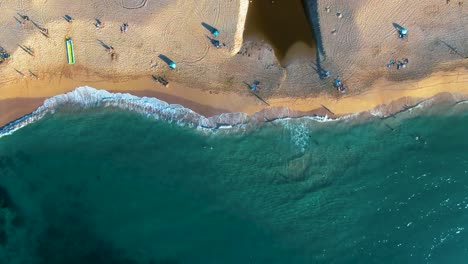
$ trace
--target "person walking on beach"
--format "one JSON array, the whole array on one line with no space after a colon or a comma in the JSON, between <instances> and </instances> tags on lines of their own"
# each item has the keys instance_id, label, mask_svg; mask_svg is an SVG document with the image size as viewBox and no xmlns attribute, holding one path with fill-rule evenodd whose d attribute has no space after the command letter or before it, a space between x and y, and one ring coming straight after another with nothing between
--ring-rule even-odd
<instances>
[{"instance_id":1,"label":"person walking on beach","mask_svg":"<svg viewBox=\"0 0 468 264\"><path fill-rule=\"evenodd\" d=\"M126 33L128 31L128 27L129 27L128 23L125 23L120 27L121 33Z\"/></svg>"},{"instance_id":2,"label":"person walking on beach","mask_svg":"<svg viewBox=\"0 0 468 264\"><path fill-rule=\"evenodd\" d=\"M103 28L104 27L104 23L98 19L95 19L96 22L95 23L96 28L99 29Z\"/></svg>"}]
</instances>

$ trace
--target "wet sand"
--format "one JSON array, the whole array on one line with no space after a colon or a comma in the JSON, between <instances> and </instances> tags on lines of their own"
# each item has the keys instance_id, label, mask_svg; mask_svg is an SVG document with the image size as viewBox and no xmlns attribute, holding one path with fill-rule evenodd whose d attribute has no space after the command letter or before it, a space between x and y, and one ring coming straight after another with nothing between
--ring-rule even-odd
<instances>
[{"instance_id":1,"label":"wet sand","mask_svg":"<svg viewBox=\"0 0 468 264\"><path fill-rule=\"evenodd\" d=\"M0 127L6 124L11 121L16 120L16 119L34 111L36 109L43 103L46 98L42 98L20 98L8 99L0 100Z\"/></svg>"},{"instance_id":2,"label":"wet sand","mask_svg":"<svg viewBox=\"0 0 468 264\"><path fill-rule=\"evenodd\" d=\"M231 92L223 92L203 90L192 88L173 82L169 82L169 87L165 87L148 76L143 76L131 78L117 78L96 76L82 70L74 69L73 75L69 77L54 74L44 75L40 75L40 80L28 78L19 80L6 86L0 87L0 126L31 112L42 103L45 98L71 91L80 86L90 86L99 89L104 89L113 92L127 92L139 96L155 97L166 102L174 104L180 104L186 107L208 116L219 114L226 112L234 112L242 109L251 112L261 108L260 103L254 96L245 95L241 95Z\"/></svg>"},{"instance_id":3,"label":"wet sand","mask_svg":"<svg viewBox=\"0 0 468 264\"><path fill-rule=\"evenodd\" d=\"M325 93L317 97L302 98L288 97L272 97L267 99L268 106L249 93L243 94L228 92L214 92L187 87L178 83L170 83L170 87L165 87L148 77L142 77L131 80L117 82L102 78L87 76L94 81L82 81L72 78L56 78L50 76L44 80L23 80L14 86L8 86L8 91L0 92L0 126L31 112L43 102L44 98L60 93L68 92L79 86L89 86L114 92L127 92L139 96L155 97L169 103L182 105L208 117L228 112L243 112L251 115L262 110L269 109L272 119L277 111L283 112L284 106L299 113L294 115L316 115L335 117L371 110L389 114L399 111L418 102L442 93L450 93L461 100L468 95L466 84L468 80L468 70L464 67L448 72L442 71L434 73L429 77L416 82L409 81L390 84L384 79L379 80L372 89L357 95L338 98ZM14 99L8 98L15 95L22 96ZM54 87L61 87L59 92Z\"/></svg>"}]
</instances>

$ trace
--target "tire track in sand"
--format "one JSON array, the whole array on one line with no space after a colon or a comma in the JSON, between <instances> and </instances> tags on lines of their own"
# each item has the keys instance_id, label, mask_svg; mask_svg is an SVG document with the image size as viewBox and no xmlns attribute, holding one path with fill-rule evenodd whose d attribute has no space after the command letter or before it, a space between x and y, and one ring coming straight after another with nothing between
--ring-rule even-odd
<instances>
[{"instance_id":1,"label":"tire track in sand","mask_svg":"<svg viewBox=\"0 0 468 264\"><path fill-rule=\"evenodd\" d=\"M187 63L191 64L199 62L206 58L211 46L209 42L208 44L208 40L203 42L204 44L204 50L199 58L192 61L188 62ZM215 25L217 25L219 21L219 17L221 8L221 1L223 0L217 0L218 2L218 7L215 11Z\"/></svg>"},{"instance_id":2,"label":"tire track in sand","mask_svg":"<svg viewBox=\"0 0 468 264\"><path fill-rule=\"evenodd\" d=\"M17 0L17 11L23 15L27 13L29 9L30 8L25 8L24 0Z\"/></svg>"},{"instance_id":3,"label":"tire track in sand","mask_svg":"<svg viewBox=\"0 0 468 264\"><path fill-rule=\"evenodd\" d=\"M120 5L122 8L127 9L138 9L142 8L146 6L148 2L148 0L143 0L138 4L132 7L125 4L125 0L121 0Z\"/></svg>"},{"instance_id":4,"label":"tire track in sand","mask_svg":"<svg viewBox=\"0 0 468 264\"><path fill-rule=\"evenodd\" d=\"M185 13L185 10L190 10L189 6L185 7L183 1L180 6L175 7L174 14L169 19L162 31L162 39L166 42L167 46L174 48L172 54L165 54L168 56L178 60L180 62L189 65L195 64L203 60L207 55L210 47L209 42L205 35L194 35L196 31L187 31L188 26L194 23L187 23L187 19L192 18ZM177 39L178 36L183 35L178 32L183 32L194 37L192 43L187 43L186 38L181 39ZM192 47L201 47L202 49L195 52L189 48L189 44ZM194 13L198 13L196 9Z\"/></svg>"},{"instance_id":5,"label":"tire track in sand","mask_svg":"<svg viewBox=\"0 0 468 264\"><path fill-rule=\"evenodd\" d=\"M43 25L47 24L46 15L47 13L46 8L48 0L44 0L44 1L41 6L39 12L40 15L39 22Z\"/></svg>"}]
</instances>

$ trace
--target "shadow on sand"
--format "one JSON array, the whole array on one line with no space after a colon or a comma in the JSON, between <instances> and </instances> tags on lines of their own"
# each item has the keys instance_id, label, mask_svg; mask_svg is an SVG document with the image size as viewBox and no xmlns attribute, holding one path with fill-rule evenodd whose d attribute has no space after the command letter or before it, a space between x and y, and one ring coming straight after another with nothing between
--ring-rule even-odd
<instances>
[{"instance_id":1,"label":"shadow on sand","mask_svg":"<svg viewBox=\"0 0 468 264\"><path fill-rule=\"evenodd\" d=\"M321 31L319 19L318 4L318 0L304 0L303 3L305 11L313 32L316 43L317 55L317 67L320 68L320 61L322 61L325 59L326 55L323 48L322 34Z\"/></svg>"},{"instance_id":2,"label":"shadow on sand","mask_svg":"<svg viewBox=\"0 0 468 264\"><path fill-rule=\"evenodd\" d=\"M106 49L106 50L110 50L108 49L112 48L101 40L97 39L97 40L100 44L100 45Z\"/></svg>"},{"instance_id":3,"label":"shadow on sand","mask_svg":"<svg viewBox=\"0 0 468 264\"><path fill-rule=\"evenodd\" d=\"M312 66L312 69L318 74L320 79L325 79L329 77L331 73L323 68L321 67L320 63L321 62L317 59L316 63L311 62Z\"/></svg>"},{"instance_id":4,"label":"shadow on sand","mask_svg":"<svg viewBox=\"0 0 468 264\"><path fill-rule=\"evenodd\" d=\"M248 83L245 81L242 82L248 87L251 94L253 95L262 102L268 106L269 106L271 105L256 92L252 90L252 85Z\"/></svg>"},{"instance_id":5,"label":"shadow on sand","mask_svg":"<svg viewBox=\"0 0 468 264\"><path fill-rule=\"evenodd\" d=\"M404 27L396 23L392 23L392 24L397 31L399 32L404 29L406 29Z\"/></svg>"},{"instance_id":6,"label":"shadow on sand","mask_svg":"<svg viewBox=\"0 0 468 264\"><path fill-rule=\"evenodd\" d=\"M218 30L212 26L204 22L203 22L200 24L204 27L212 34L215 32L219 31Z\"/></svg>"},{"instance_id":7,"label":"shadow on sand","mask_svg":"<svg viewBox=\"0 0 468 264\"><path fill-rule=\"evenodd\" d=\"M169 66L174 63L174 61L168 58L166 55L160 54L158 57L162 60Z\"/></svg>"}]
</instances>

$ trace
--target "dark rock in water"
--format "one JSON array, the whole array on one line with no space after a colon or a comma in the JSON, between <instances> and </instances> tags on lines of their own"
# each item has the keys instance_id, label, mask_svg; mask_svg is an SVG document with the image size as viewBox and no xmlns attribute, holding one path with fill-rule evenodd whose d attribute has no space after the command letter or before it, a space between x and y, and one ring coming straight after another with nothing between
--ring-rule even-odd
<instances>
[{"instance_id":1,"label":"dark rock in water","mask_svg":"<svg viewBox=\"0 0 468 264\"><path fill-rule=\"evenodd\" d=\"M13 206L13 204L7 190L4 187L0 186L0 244L1 246L5 246L8 242L8 235L7 230L8 226L11 226L12 222L15 220L15 216L12 210Z\"/></svg>"},{"instance_id":2,"label":"dark rock in water","mask_svg":"<svg viewBox=\"0 0 468 264\"><path fill-rule=\"evenodd\" d=\"M2 186L0 186L0 208L4 209L7 208L11 208L13 204L7 190Z\"/></svg>"},{"instance_id":3,"label":"dark rock in water","mask_svg":"<svg viewBox=\"0 0 468 264\"><path fill-rule=\"evenodd\" d=\"M170 259L164 259L160 260L156 260L158 261L152 260L151 259L150 264L179 264L180 262L176 260Z\"/></svg>"},{"instance_id":4,"label":"dark rock in water","mask_svg":"<svg viewBox=\"0 0 468 264\"><path fill-rule=\"evenodd\" d=\"M6 168L13 163L13 159L11 157L7 156L0 156L0 168ZM1 177L1 173L0 175ZM1 189L0 191L1 193Z\"/></svg>"},{"instance_id":5,"label":"dark rock in water","mask_svg":"<svg viewBox=\"0 0 468 264\"><path fill-rule=\"evenodd\" d=\"M311 164L306 161L310 159L310 154L304 154L306 155L301 155L292 159L288 161L288 163L285 175L287 175L289 181L296 182L303 181L307 179L307 173L310 166L310 165Z\"/></svg>"},{"instance_id":6,"label":"dark rock in water","mask_svg":"<svg viewBox=\"0 0 468 264\"><path fill-rule=\"evenodd\" d=\"M100 263L127 264L136 264L137 262L126 257L124 253L115 248L109 243L102 240L89 230L87 224L78 221L67 229L64 229L61 222L63 220L60 215L53 224L46 228L40 236L37 251L37 255L42 261L41 263L57 264L65 263L74 264L89 263L87 264Z\"/></svg>"},{"instance_id":7,"label":"dark rock in water","mask_svg":"<svg viewBox=\"0 0 468 264\"><path fill-rule=\"evenodd\" d=\"M7 243L8 242L7 238L6 229L5 231L3 227L1 228L0 229L0 246L5 246ZM0 220L0 224L3 226L4 225L3 221Z\"/></svg>"}]
</instances>

